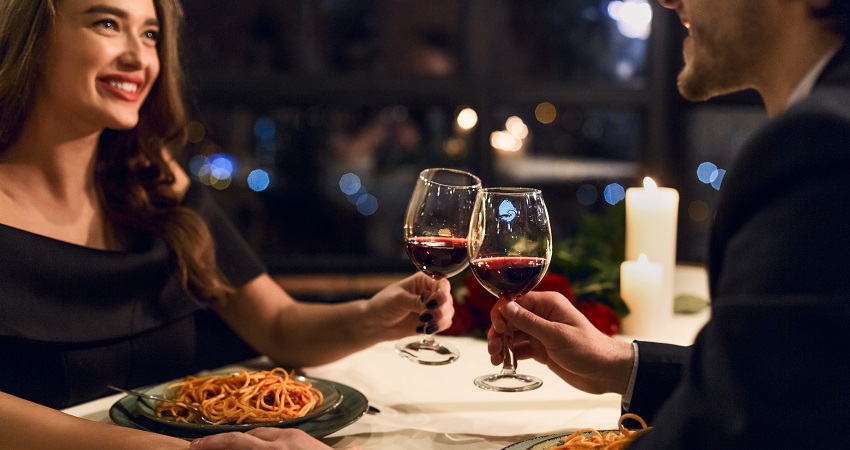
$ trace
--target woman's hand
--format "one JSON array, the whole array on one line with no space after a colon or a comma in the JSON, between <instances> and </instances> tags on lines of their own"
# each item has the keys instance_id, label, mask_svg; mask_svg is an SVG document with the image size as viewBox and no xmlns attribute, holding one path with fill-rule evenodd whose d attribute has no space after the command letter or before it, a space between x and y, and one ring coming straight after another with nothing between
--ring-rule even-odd
<instances>
[{"instance_id":1,"label":"woman's hand","mask_svg":"<svg viewBox=\"0 0 850 450\"><path fill-rule=\"evenodd\" d=\"M253 429L243 433L239 432L216 434L197 439L191 442L189 446L189 450L287 450L291 449L306 450L323 450L331 448L298 428L266 428L262 427Z\"/></svg>"},{"instance_id":2,"label":"woman's hand","mask_svg":"<svg viewBox=\"0 0 850 450\"><path fill-rule=\"evenodd\" d=\"M367 303L369 309L367 314L378 321L376 325L384 329L384 339L388 340L395 339L426 331L433 332L446 329L451 325L451 321L454 311L449 282L445 279L435 280L420 272L390 285L373 296Z\"/></svg>"},{"instance_id":3,"label":"woman's hand","mask_svg":"<svg viewBox=\"0 0 850 450\"><path fill-rule=\"evenodd\" d=\"M624 393L627 387L633 364L633 351L630 343L615 340L596 329L572 304L569 300L559 293L532 291L522 296L515 302L499 300L491 312L492 326L488 333L488 349L493 365L501 364L503 359L503 344L502 335L508 322L514 327L514 353L518 359L533 359L548 366L554 373L576 388L594 394L609 392Z\"/></svg>"}]
</instances>

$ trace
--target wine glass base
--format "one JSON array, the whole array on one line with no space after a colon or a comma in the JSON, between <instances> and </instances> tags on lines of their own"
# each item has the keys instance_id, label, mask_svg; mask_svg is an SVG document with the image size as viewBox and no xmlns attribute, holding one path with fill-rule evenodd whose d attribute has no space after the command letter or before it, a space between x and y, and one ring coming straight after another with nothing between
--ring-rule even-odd
<instances>
[{"instance_id":1,"label":"wine glass base","mask_svg":"<svg viewBox=\"0 0 850 450\"><path fill-rule=\"evenodd\" d=\"M459 358L459 351L453 346L449 344L444 344L433 340L428 340L424 339L420 336L401 340L396 342L395 349L399 355L412 362L425 365L443 365L451 363Z\"/></svg>"},{"instance_id":2,"label":"wine glass base","mask_svg":"<svg viewBox=\"0 0 850 450\"><path fill-rule=\"evenodd\" d=\"M536 377L527 375L502 373L480 376L474 380L474 384L479 388L492 391L505 392L520 392L533 390L542 386L542 380Z\"/></svg>"}]
</instances>

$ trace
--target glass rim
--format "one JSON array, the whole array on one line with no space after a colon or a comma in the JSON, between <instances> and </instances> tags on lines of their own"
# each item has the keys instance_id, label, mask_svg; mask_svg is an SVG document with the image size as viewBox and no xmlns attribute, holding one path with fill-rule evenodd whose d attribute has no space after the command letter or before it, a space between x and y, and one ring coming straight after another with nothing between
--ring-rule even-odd
<instances>
[{"instance_id":1,"label":"glass rim","mask_svg":"<svg viewBox=\"0 0 850 450\"><path fill-rule=\"evenodd\" d=\"M522 194L531 193L542 194L541 190L536 188L520 187L489 187L487 188L482 188L480 192L485 193L510 194Z\"/></svg>"},{"instance_id":2,"label":"glass rim","mask_svg":"<svg viewBox=\"0 0 850 450\"><path fill-rule=\"evenodd\" d=\"M423 169L419 174L419 179L428 184L463 189L482 188L481 179L477 176L465 170L442 167L436 167L432 168ZM472 179L473 183L467 184L451 184L435 181L426 177L425 174L427 173L441 171L450 172L467 176Z\"/></svg>"}]
</instances>

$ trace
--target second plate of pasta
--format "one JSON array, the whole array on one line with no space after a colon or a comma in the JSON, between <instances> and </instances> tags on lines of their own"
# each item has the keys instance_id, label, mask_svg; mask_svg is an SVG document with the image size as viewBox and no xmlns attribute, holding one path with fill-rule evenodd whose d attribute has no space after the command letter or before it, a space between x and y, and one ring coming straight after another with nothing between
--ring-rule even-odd
<instances>
[{"instance_id":1,"label":"second plate of pasta","mask_svg":"<svg viewBox=\"0 0 850 450\"><path fill-rule=\"evenodd\" d=\"M265 371L245 371L217 374L192 376L139 389L141 392L187 403L200 407L207 421L202 420L194 414L174 403L137 399L137 410L144 416L161 424L186 430L204 433L211 432L244 431L258 427L285 427L294 426L330 412L342 402L343 395L334 383L320 379L290 374L281 368Z\"/></svg>"}]
</instances>

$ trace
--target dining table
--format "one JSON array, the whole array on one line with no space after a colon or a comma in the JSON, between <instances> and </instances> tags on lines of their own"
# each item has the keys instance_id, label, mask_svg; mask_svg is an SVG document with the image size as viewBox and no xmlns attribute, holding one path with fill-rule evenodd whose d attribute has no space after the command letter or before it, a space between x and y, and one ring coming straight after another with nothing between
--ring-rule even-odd
<instances>
[{"instance_id":1,"label":"dining table","mask_svg":"<svg viewBox=\"0 0 850 450\"><path fill-rule=\"evenodd\" d=\"M383 342L328 364L298 370L306 376L341 384L367 399L368 406L341 429L319 438L334 449L447 449L464 448L485 449L523 448L519 443L550 434L566 434L581 428L615 429L621 413L621 396L611 393L596 395L583 392L568 385L544 365L532 360L519 360L517 371L542 378L542 387L527 392L497 392L480 389L473 384L473 379L484 374L494 373L500 369L490 363L486 340L478 337L437 335L438 339L454 345L460 350L460 358L451 364L430 366L413 363L397 354L393 342ZM690 344L709 317L710 309L704 308L696 312L674 314L648 336L615 335L617 339L627 340L642 339L685 345ZM709 299L705 269L700 266L680 266L676 270L676 294ZM125 396L116 394L65 409L68 414L100 422L115 423L109 411ZM270 364L262 358L245 363L251 366Z\"/></svg>"}]
</instances>

